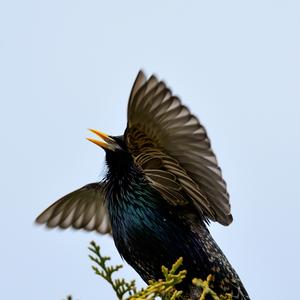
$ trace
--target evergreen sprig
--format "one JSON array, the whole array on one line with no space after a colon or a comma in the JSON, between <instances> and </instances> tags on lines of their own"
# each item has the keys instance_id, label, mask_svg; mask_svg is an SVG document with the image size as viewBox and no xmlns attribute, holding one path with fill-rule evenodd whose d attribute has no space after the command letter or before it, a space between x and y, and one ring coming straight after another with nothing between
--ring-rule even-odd
<instances>
[{"instance_id":1,"label":"evergreen sprig","mask_svg":"<svg viewBox=\"0 0 300 300\"><path fill-rule=\"evenodd\" d=\"M158 299L165 300L172 300L181 299L182 292L181 290L177 290L175 286L182 282L186 278L187 270L178 270L182 265L183 258L179 258L173 265L170 270L166 267L162 265L162 274L163 279L157 280L150 280L149 284L146 288L139 290L137 288L134 280L127 282L123 279L113 279L112 275L118 271L123 267L122 265L110 266L106 264L110 259L110 257L101 256L100 247L95 242L91 242L89 249L93 255L89 255L89 258L97 265L92 267L96 274L103 278L111 285L117 296L117 300L154 300ZM193 279L193 284L199 287L202 291L199 300L211 299L218 300L232 300L232 294L221 295L217 295L212 288L213 276L209 275L206 280L198 279L197 278Z\"/></svg>"},{"instance_id":2,"label":"evergreen sprig","mask_svg":"<svg viewBox=\"0 0 300 300\"><path fill-rule=\"evenodd\" d=\"M126 279L113 279L112 277L114 273L120 270L124 266L120 265L112 266L106 266L106 262L110 260L110 257L102 256L100 252L100 247L93 240L88 249L94 254L88 257L97 265L92 267L95 273L107 281L111 285L117 296L119 300L127 299L132 295L137 293L136 285L135 284L135 280L130 281L129 283L124 280Z\"/></svg>"},{"instance_id":3,"label":"evergreen sprig","mask_svg":"<svg viewBox=\"0 0 300 300\"><path fill-rule=\"evenodd\" d=\"M223 295L219 296L215 293L211 287L211 285L213 281L213 276L209 274L206 280L204 280L196 278L193 279L193 284L201 288L202 292L199 300L205 300L208 295L210 295L213 299L214 300L232 300L232 295L228 293L228 294Z\"/></svg>"},{"instance_id":4,"label":"evergreen sprig","mask_svg":"<svg viewBox=\"0 0 300 300\"><path fill-rule=\"evenodd\" d=\"M182 282L186 275L186 270L182 270L177 273L178 269L182 264L182 258L179 258L173 265L170 270L166 267L162 265L162 273L165 278L157 281L150 280L148 286L135 294L129 299L132 300L156 299L156 297L160 297L163 300L175 300L181 297L182 291L176 290L175 285L176 285Z\"/></svg>"}]
</instances>

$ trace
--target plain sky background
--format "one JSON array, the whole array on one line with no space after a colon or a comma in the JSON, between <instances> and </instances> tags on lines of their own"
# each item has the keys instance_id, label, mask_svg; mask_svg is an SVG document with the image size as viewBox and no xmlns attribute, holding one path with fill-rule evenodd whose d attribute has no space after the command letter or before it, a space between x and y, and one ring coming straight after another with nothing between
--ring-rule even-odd
<instances>
[{"instance_id":1,"label":"plain sky background","mask_svg":"<svg viewBox=\"0 0 300 300\"><path fill-rule=\"evenodd\" d=\"M202 122L206 126L230 192L234 222L228 227L212 224L211 232L241 277L252 299L296 299L299 282L300 227L299 216L300 91L300 1L99 1L56 0L46 1L13 1L0 1L0 137L1 141L0 170L1 179L0 220L1 239L0 250L0 299L53 300L62 299L70 293L78 300L115 299L112 289L94 275L90 267L87 248L89 241L96 240L101 246L104 254L111 255L113 264L121 261L111 238L73 230L48 230L33 224L35 217L55 200L78 187L101 178L104 173L104 152L84 139L89 135L86 128L96 128L113 135L122 134L126 124L126 109L128 97L133 81L139 69L143 68L147 74L155 73L164 80ZM123 275L130 279L139 277L125 264Z\"/></svg>"}]
</instances>

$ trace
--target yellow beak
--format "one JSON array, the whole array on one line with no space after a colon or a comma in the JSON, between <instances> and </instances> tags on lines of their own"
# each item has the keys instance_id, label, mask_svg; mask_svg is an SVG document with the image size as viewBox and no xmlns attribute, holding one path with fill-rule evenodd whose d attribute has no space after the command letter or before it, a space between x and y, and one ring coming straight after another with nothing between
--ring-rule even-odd
<instances>
[{"instance_id":1,"label":"yellow beak","mask_svg":"<svg viewBox=\"0 0 300 300\"><path fill-rule=\"evenodd\" d=\"M97 136L101 138L101 140L99 140L91 138L88 138L86 139L97 145L105 149L111 150L113 151L117 149L118 147L118 145L114 139L110 137L106 134L97 130L91 129L88 130L90 131L97 135Z\"/></svg>"}]
</instances>

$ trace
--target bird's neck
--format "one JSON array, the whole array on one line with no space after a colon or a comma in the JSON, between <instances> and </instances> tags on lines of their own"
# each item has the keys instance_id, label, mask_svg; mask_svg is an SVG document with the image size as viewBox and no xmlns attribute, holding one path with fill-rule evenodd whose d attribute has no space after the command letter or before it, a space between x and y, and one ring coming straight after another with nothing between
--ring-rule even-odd
<instances>
[{"instance_id":1,"label":"bird's neck","mask_svg":"<svg viewBox=\"0 0 300 300\"><path fill-rule=\"evenodd\" d=\"M121 168L110 168L106 176L106 182L109 189L111 195L122 193L129 188L134 181L135 180L134 175L134 168L132 165L128 164L129 165L125 165Z\"/></svg>"},{"instance_id":2,"label":"bird's neck","mask_svg":"<svg viewBox=\"0 0 300 300\"><path fill-rule=\"evenodd\" d=\"M124 198L124 196L132 190L133 185L135 185L138 181L142 180L141 172L138 168L134 163L133 159L128 153L124 152L125 153L107 153L106 159L108 170L106 177L107 193L107 200L115 201L119 198Z\"/></svg>"}]
</instances>

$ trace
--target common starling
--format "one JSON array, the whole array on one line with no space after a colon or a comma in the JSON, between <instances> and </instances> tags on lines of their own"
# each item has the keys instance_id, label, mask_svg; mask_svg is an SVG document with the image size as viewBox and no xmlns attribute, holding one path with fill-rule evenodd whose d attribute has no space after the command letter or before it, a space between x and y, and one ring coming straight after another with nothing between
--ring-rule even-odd
<instances>
[{"instance_id":1,"label":"common starling","mask_svg":"<svg viewBox=\"0 0 300 300\"><path fill-rule=\"evenodd\" d=\"M164 82L159 80L153 75L147 79L141 70L134 83L129 99L127 128L122 136L110 136L96 130L90 130L101 139L88 139L105 150L106 154L107 174L101 182L91 183L63 197L50 206L36 219L37 223L45 223L49 227L72 228L98 231L102 234L111 233L119 253L139 274L147 282L151 279L160 279L162 265L171 266L179 257L183 257L183 266L188 272L187 283L182 285L185 297L196 298L195 291L191 283L192 278L205 278L211 273L214 277L214 285L217 293L231 293L234 299L250 299L240 279L212 237L207 227L210 221L215 221L228 226L232 221L229 198L222 175L205 129L187 107L183 105L178 97L174 96Z\"/></svg>"}]
</instances>

